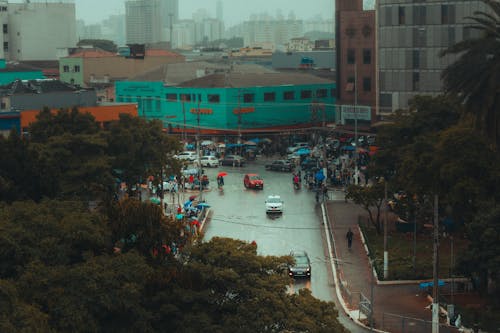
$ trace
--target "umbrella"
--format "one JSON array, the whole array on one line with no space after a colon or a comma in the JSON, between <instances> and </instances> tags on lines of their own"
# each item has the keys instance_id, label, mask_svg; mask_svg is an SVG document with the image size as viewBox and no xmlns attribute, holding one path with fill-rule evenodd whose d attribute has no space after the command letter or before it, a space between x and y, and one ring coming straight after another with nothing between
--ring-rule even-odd
<instances>
[{"instance_id":1,"label":"umbrella","mask_svg":"<svg viewBox=\"0 0 500 333\"><path fill-rule=\"evenodd\" d=\"M221 148L225 148L226 146L226 144L224 143L218 143L218 147Z\"/></svg>"},{"instance_id":2,"label":"umbrella","mask_svg":"<svg viewBox=\"0 0 500 333\"><path fill-rule=\"evenodd\" d=\"M155 204L160 204L161 200L155 197L151 197L153 198L150 198L150 201Z\"/></svg>"},{"instance_id":3,"label":"umbrella","mask_svg":"<svg viewBox=\"0 0 500 333\"><path fill-rule=\"evenodd\" d=\"M181 219L185 216L182 214L177 214L176 217L176 219L180 220Z\"/></svg>"},{"instance_id":4,"label":"umbrella","mask_svg":"<svg viewBox=\"0 0 500 333\"><path fill-rule=\"evenodd\" d=\"M194 201L197 197L197 195L194 195L189 197L189 201Z\"/></svg>"},{"instance_id":5,"label":"umbrella","mask_svg":"<svg viewBox=\"0 0 500 333\"><path fill-rule=\"evenodd\" d=\"M192 205L192 201L189 201L189 200L184 203L184 208L190 207Z\"/></svg>"},{"instance_id":6,"label":"umbrella","mask_svg":"<svg viewBox=\"0 0 500 333\"><path fill-rule=\"evenodd\" d=\"M200 209L204 207L209 208L210 206L209 204L205 203L200 203L197 205L197 209L198 208Z\"/></svg>"},{"instance_id":7,"label":"umbrella","mask_svg":"<svg viewBox=\"0 0 500 333\"><path fill-rule=\"evenodd\" d=\"M344 150L349 151L354 151L355 149L355 147L351 145L345 145L347 146L344 146L340 149Z\"/></svg>"},{"instance_id":8,"label":"umbrella","mask_svg":"<svg viewBox=\"0 0 500 333\"><path fill-rule=\"evenodd\" d=\"M322 170L321 170L317 172L315 176L315 179L320 182L324 180L325 178L325 177Z\"/></svg>"},{"instance_id":9,"label":"umbrella","mask_svg":"<svg viewBox=\"0 0 500 333\"><path fill-rule=\"evenodd\" d=\"M267 138L263 138L262 141L269 143L273 142L272 141L271 139Z\"/></svg>"},{"instance_id":10,"label":"umbrella","mask_svg":"<svg viewBox=\"0 0 500 333\"><path fill-rule=\"evenodd\" d=\"M257 144L261 141L259 138L254 138L249 140L249 141L253 142Z\"/></svg>"},{"instance_id":11,"label":"umbrella","mask_svg":"<svg viewBox=\"0 0 500 333\"><path fill-rule=\"evenodd\" d=\"M311 153L310 149L304 148L302 148L298 150L295 153L295 154L300 156L301 155L309 155Z\"/></svg>"},{"instance_id":12,"label":"umbrella","mask_svg":"<svg viewBox=\"0 0 500 333\"><path fill-rule=\"evenodd\" d=\"M210 140L205 140L201 142L201 145L204 146L210 145L214 144L214 142Z\"/></svg>"},{"instance_id":13,"label":"umbrella","mask_svg":"<svg viewBox=\"0 0 500 333\"><path fill-rule=\"evenodd\" d=\"M257 144L256 142L250 141L246 141L242 144L252 146L256 146Z\"/></svg>"},{"instance_id":14,"label":"umbrella","mask_svg":"<svg viewBox=\"0 0 500 333\"><path fill-rule=\"evenodd\" d=\"M227 176L227 172L219 172L217 175L217 177L222 177Z\"/></svg>"}]
</instances>

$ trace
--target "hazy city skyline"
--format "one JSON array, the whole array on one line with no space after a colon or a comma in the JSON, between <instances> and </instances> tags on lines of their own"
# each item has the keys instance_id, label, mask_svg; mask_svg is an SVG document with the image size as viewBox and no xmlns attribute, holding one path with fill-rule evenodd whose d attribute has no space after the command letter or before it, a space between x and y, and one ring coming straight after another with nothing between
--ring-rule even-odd
<instances>
[{"instance_id":1,"label":"hazy city skyline","mask_svg":"<svg viewBox=\"0 0 500 333\"><path fill-rule=\"evenodd\" d=\"M274 17L279 9L280 9L283 16L287 17L290 11L294 12L296 17L302 19L307 19L319 15L324 19L328 19L333 18L334 0L314 0L308 3L304 7L304 0L255 0L251 1L237 0L222 0L224 11L224 21L227 27L249 19L251 14L259 14L265 12ZM105 19L112 15L124 14L125 10L124 4L126 0L74 0L76 9L76 18L84 20L86 24L92 24L99 23ZM217 0L181 0L179 3L179 15L180 19L192 19L192 13L199 9L206 9L209 15L215 18L216 14L216 6Z\"/></svg>"}]
</instances>

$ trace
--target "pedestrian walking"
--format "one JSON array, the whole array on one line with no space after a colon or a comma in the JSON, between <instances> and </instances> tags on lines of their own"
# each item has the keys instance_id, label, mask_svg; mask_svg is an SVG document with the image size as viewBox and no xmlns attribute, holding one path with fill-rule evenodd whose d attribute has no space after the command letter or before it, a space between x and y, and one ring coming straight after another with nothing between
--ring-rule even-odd
<instances>
[{"instance_id":1,"label":"pedestrian walking","mask_svg":"<svg viewBox=\"0 0 500 333\"><path fill-rule=\"evenodd\" d=\"M346 237L348 245L348 249L350 250L352 246L352 242L354 234L353 233L351 229L352 228L349 228L346 234Z\"/></svg>"}]
</instances>

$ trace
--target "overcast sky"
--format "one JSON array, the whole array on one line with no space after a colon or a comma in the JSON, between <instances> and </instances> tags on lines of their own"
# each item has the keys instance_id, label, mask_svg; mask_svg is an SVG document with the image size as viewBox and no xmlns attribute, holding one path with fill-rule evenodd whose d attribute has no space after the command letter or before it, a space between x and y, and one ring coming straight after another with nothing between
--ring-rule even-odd
<instances>
[{"instance_id":1,"label":"overcast sky","mask_svg":"<svg viewBox=\"0 0 500 333\"><path fill-rule=\"evenodd\" d=\"M310 18L317 15L321 15L324 19L333 17L334 0L227 0L223 0L224 18L227 27L242 21L248 19L250 14L266 12L274 17L278 9L280 9L285 18L292 9L297 18ZM125 10L124 5L125 0L74 0L76 8L76 15L77 19L82 19L88 24L100 22L111 15L118 14L124 14ZM179 0L180 19L188 19L192 18L192 13L200 8L205 8L213 18L215 16L216 0Z\"/></svg>"}]
</instances>

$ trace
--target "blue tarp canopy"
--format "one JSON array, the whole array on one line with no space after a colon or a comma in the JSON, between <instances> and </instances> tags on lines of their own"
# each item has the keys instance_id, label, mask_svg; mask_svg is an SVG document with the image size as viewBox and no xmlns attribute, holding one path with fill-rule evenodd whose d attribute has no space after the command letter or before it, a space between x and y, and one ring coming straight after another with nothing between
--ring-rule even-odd
<instances>
[{"instance_id":1,"label":"blue tarp canopy","mask_svg":"<svg viewBox=\"0 0 500 333\"><path fill-rule=\"evenodd\" d=\"M355 149L355 147L351 145L345 145L347 146L343 146L341 149L341 150L354 151Z\"/></svg>"},{"instance_id":2,"label":"blue tarp canopy","mask_svg":"<svg viewBox=\"0 0 500 333\"><path fill-rule=\"evenodd\" d=\"M301 155L309 155L311 153L310 149L306 148L300 148L302 149L298 149L295 153L295 154L300 156Z\"/></svg>"},{"instance_id":3,"label":"blue tarp canopy","mask_svg":"<svg viewBox=\"0 0 500 333\"><path fill-rule=\"evenodd\" d=\"M245 145L243 144L226 144L226 148L242 147Z\"/></svg>"},{"instance_id":4,"label":"blue tarp canopy","mask_svg":"<svg viewBox=\"0 0 500 333\"><path fill-rule=\"evenodd\" d=\"M257 144L261 141L259 138L254 138L247 141L251 141Z\"/></svg>"},{"instance_id":5,"label":"blue tarp canopy","mask_svg":"<svg viewBox=\"0 0 500 333\"><path fill-rule=\"evenodd\" d=\"M419 286L421 289L425 289L429 287L433 287L433 281L428 281L430 282L423 282L419 284ZM445 284L446 283L442 280L438 280L438 286L444 286Z\"/></svg>"}]
</instances>

